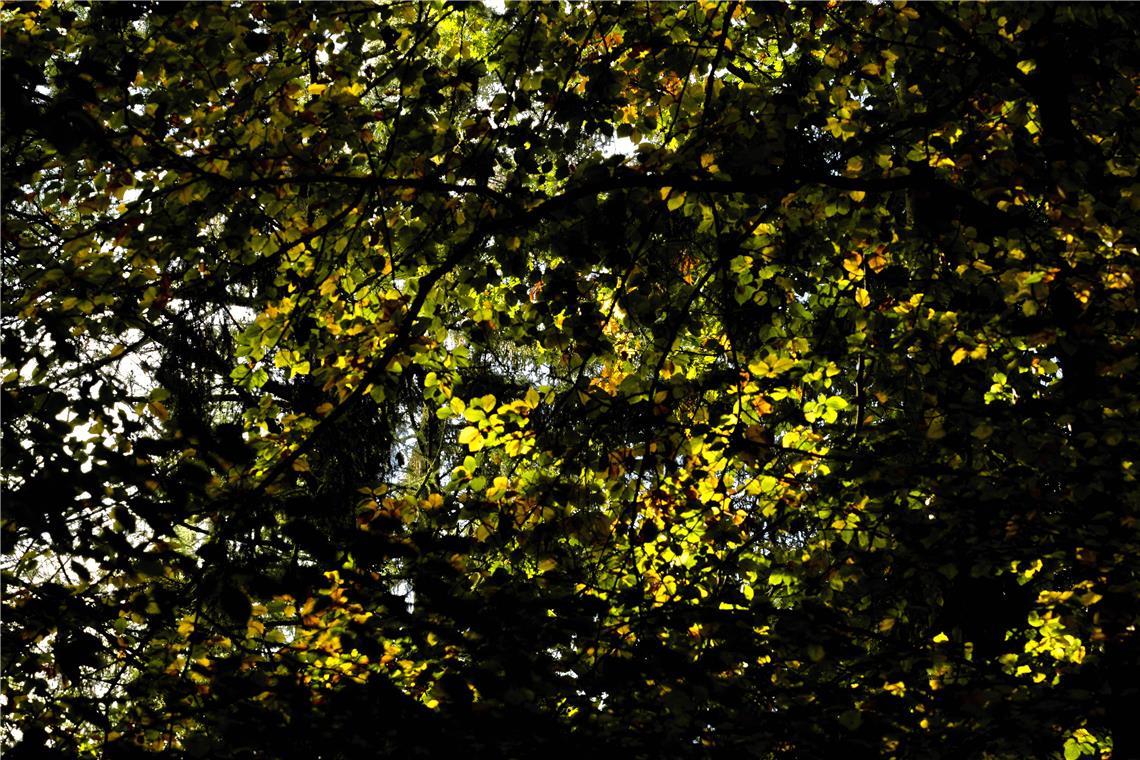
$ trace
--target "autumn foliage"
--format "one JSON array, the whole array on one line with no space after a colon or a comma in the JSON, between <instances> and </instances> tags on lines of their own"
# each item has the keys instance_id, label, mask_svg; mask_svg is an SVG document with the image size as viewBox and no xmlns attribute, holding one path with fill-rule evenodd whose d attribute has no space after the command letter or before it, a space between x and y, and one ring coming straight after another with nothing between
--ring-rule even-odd
<instances>
[{"instance_id":1,"label":"autumn foliage","mask_svg":"<svg viewBox=\"0 0 1140 760\"><path fill-rule=\"evenodd\" d=\"M1140 536L1137 276L1137 15L1127 4L881 3L509 3L3 3L2 7L3 737L6 758L536 757L721 758L1132 758L1140 756Z\"/></svg>"}]
</instances>

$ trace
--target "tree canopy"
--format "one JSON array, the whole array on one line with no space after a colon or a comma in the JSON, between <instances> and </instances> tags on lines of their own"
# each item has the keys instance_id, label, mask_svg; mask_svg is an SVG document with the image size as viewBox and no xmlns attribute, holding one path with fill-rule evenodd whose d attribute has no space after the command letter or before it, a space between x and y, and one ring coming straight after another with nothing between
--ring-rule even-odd
<instances>
[{"instance_id":1,"label":"tree canopy","mask_svg":"<svg viewBox=\"0 0 1140 760\"><path fill-rule=\"evenodd\" d=\"M1129 5L1072 4L424 3L42 3L3 3L3 744L11 757L351 758L370 756L525 758L591 753L634 758L1140 757L1140 501L1138 497L1137 16Z\"/></svg>"}]
</instances>

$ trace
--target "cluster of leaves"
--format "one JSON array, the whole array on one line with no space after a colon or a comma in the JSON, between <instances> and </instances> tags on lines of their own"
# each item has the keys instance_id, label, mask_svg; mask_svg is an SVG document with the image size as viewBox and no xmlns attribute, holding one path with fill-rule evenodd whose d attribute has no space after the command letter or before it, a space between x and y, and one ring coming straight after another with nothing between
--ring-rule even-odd
<instances>
[{"instance_id":1,"label":"cluster of leaves","mask_svg":"<svg viewBox=\"0 0 1140 760\"><path fill-rule=\"evenodd\" d=\"M1136 17L1127 7L1087 4L511 4L55 3L3 4L3 740L12 757L275 757L436 756L459 745L478 758L595 751L638 757L1135 757L1140 699L1138 429Z\"/></svg>"}]
</instances>

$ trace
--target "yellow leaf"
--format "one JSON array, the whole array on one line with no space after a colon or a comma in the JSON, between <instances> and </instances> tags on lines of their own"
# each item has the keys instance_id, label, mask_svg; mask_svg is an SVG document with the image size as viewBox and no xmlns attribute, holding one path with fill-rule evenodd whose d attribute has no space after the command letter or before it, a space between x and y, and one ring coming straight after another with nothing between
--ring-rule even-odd
<instances>
[{"instance_id":1,"label":"yellow leaf","mask_svg":"<svg viewBox=\"0 0 1140 760\"><path fill-rule=\"evenodd\" d=\"M148 407L163 421L167 420L170 416L168 411L164 405L158 400L153 400L148 403Z\"/></svg>"},{"instance_id":2,"label":"yellow leaf","mask_svg":"<svg viewBox=\"0 0 1140 760\"><path fill-rule=\"evenodd\" d=\"M861 307L865 308L870 305L870 298L867 290L863 288L858 288L855 293L855 300Z\"/></svg>"},{"instance_id":3,"label":"yellow leaf","mask_svg":"<svg viewBox=\"0 0 1140 760\"><path fill-rule=\"evenodd\" d=\"M1027 59L1028 60L1023 60L1017 63L1017 67L1024 75L1028 75L1035 70L1036 66L1035 60Z\"/></svg>"},{"instance_id":4,"label":"yellow leaf","mask_svg":"<svg viewBox=\"0 0 1140 760\"><path fill-rule=\"evenodd\" d=\"M557 561L552 558L546 558L539 561L537 568L539 573L545 573L557 567Z\"/></svg>"},{"instance_id":5,"label":"yellow leaf","mask_svg":"<svg viewBox=\"0 0 1140 760\"><path fill-rule=\"evenodd\" d=\"M680 193L667 200L667 207L669 211L675 211L683 205L685 200L685 193Z\"/></svg>"},{"instance_id":6,"label":"yellow leaf","mask_svg":"<svg viewBox=\"0 0 1140 760\"><path fill-rule=\"evenodd\" d=\"M795 366L796 361L788 357L777 357L769 355L768 359L771 374L775 375L785 372Z\"/></svg>"},{"instance_id":7,"label":"yellow leaf","mask_svg":"<svg viewBox=\"0 0 1140 760\"><path fill-rule=\"evenodd\" d=\"M949 641L949 637L944 633L940 632L933 637L932 641L935 643L944 643Z\"/></svg>"},{"instance_id":8,"label":"yellow leaf","mask_svg":"<svg viewBox=\"0 0 1140 760\"><path fill-rule=\"evenodd\" d=\"M951 357L952 363L956 365L960 364L970 353L965 347L958 347L953 353Z\"/></svg>"},{"instance_id":9,"label":"yellow leaf","mask_svg":"<svg viewBox=\"0 0 1140 760\"><path fill-rule=\"evenodd\" d=\"M887 263L886 259L880 252L876 251L867 259L866 263L875 273L879 273L886 267Z\"/></svg>"},{"instance_id":10,"label":"yellow leaf","mask_svg":"<svg viewBox=\"0 0 1140 760\"><path fill-rule=\"evenodd\" d=\"M671 192L672 188L668 186L661 188L660 193L660 197L662 201L667 200Z\"/></svg>"},{"instance_id":11,"label":"yellow leaf","mask_svg":"<svg viewBox=\"0 0 1140 760\"><path fill-rule=\"evenodd\" d=\"M498 476L494 478L492 486L487 489L485 494L487 499L492 500L498 499L502 496L509 490L510 484L509 480L504 476Z\"/></svg>"},{"instance_id":12,"label":"yellow leaf","mask_svg":"<svg viewBox=\"0 0 1140 760\"><path fill-rule=\"evenodd\" d=\"M851 199L857 202L861 202L865 197L866 194L865 191L857 190L859 191L851 191L848 193Z\"/></svg>"},{"instance_id":13,"label":"yellow leaf","mask_svg":"<svg viewBox=\"0 0 1140 760\"><path fill-rule=\"evenodd\" d=\"M192 617L186 617L179 622L178 629L178 633L183 636L188 636L194 631L196 626L195 619Z\"/></svg>"},{"instance_id":14,"label":"yellow leaf","mask_svg":"<svg viewBox=\"0 0 1140 760\"><path fill-rule=\"evenodd\" d=\"M310 84L307 89L308 93L314 95L320 96L329 86L325 84Z\"/></svg>"}]
</instances>

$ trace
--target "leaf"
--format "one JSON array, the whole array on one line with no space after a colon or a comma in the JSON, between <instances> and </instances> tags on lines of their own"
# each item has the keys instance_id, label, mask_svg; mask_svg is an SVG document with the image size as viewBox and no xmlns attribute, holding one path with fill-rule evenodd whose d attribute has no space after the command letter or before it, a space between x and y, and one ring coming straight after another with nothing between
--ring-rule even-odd
<instances>
[{"instance_id":1,"label":"leaf","mask_svg":"<svg viewBox=\"0 0 1140 760\"><path fill-rule=\"evenodd\" d=\"M943 425L944 417L940 414L935 414L930 417L928 423L926 433L926 438L930 440L938 440L944 438L946 434Z\"/></svg>"},{"instance_id":2,"label":"leaf","mask_svg":"<svg viewBox=\"0 0 1140 760\"><path fill-rule=\"evenodd\" d=\"M1090 591L1080 596L1079 599L1080 603L1084 606L1091 606L1096 604L1103 599L1102 595L1098 593Z\"/></svg>"},{"instance_id":3,"label":"leaf","mask_svg":"<svg viewBox=\"0 0 1140 760\"><path fill-rule=\"evenodd\" d=\"M981 422L972 430L971 435L975 438L983 441L989 438L994 431L994 428L985 422Z\"/></svg>"},{"instance_id":4,"label":"leaf","mask_svg":"<svg viewBox=\"0 0 1140 760\"><path fill-rule=\"evenodd\" d=\"M458 441L460 444L467 445L476 440L482 437L477 427L468 426L461 430L458 436Z\"/></svg>"},{"instance_id":5,"label":"leaf","mask_svg":"<svg viewBox=\"0 0 1140 760\"><path fill-rule=\"evenodd\" d=\"M769 366L766 362L759 360L755 360L748 364L748 370L755 378L763 378L769 376L770 374L774 374Z\"/></svg>"},{"instance_id":6,"label":"leaf","mask_svg":"<svg viewBox=\"0 0 1140 760\"><path fill-rule=\"evenodd\" d=\"M872 269L875 273L880 273L887 265L887 261L881 251L875 251L872 255L868 257L866 262L868 267Z\"/></svg>"}]
</instances>

